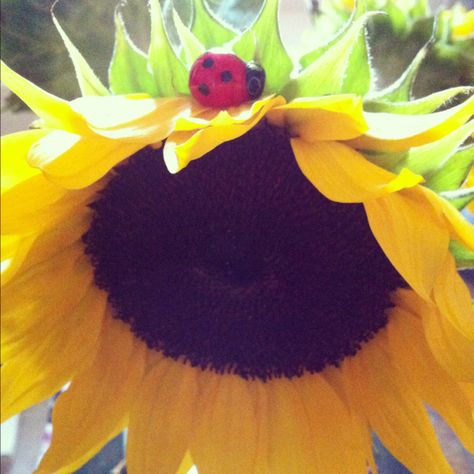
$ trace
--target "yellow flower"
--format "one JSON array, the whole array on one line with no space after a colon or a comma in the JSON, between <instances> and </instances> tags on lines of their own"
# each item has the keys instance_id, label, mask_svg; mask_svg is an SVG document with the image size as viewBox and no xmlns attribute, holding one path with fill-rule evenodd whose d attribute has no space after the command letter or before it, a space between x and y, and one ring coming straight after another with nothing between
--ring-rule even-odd
<instances>
[{"instance_id":1,"label":"yellow flower","mask_svg":"<svg viewBox=\"0 0 474 474\"><path fill-rule=\"evenodd\" d=\"M226 111L204 108L187 96L154 98L146 95L88 96L67 102L49 94L4 66L3 81L40 117L39 128L7 136L2 141L2 285L2 421L53 394L71 382L54 407L52 444L38 467L39 473L72 472L93 456L107 441L128 427L127 468L130 473L184 472L194 463L200 472L366 473L368 465L375 472L370 435L373 430L393 454L412 472L452 472L439 445L424 405L431 405L450 425L466 448L473 452L474 317L469 293L458 272L448 244L454 239L474 251L474 230L454 206L423 184L425 178L407 167L393 173L367 159L380 152L405 152L439 143L466 126L474 111L474 97L442 112L418 115L364 112L361 98L349 93L288 99L274 94Z\"/></svg>"},{"instance_id":2,"label":"yellow flower","mask_svg":"<svg viewBox=\"0 0 474 474\"><path fill-rule=\"evenodd\" d=\"M451 37L453 41L459 40L463 40L468 39L473 37L474 33L474 10L466 10L463 5L458 5L451 10L444 11L442 15L451 20Z\"/></svg>"}]
</instances>

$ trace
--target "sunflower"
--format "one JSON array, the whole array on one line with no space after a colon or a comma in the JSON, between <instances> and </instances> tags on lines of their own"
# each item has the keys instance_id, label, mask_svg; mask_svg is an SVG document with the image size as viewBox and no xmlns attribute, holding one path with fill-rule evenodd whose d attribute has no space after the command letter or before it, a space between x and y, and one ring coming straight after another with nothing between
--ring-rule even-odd
<instances>
[{"instance_id":1,"label":"sunflower","mask_svg":"<svg viewBox=\"0 0 474 474\"><path fill-rule=\"evenodd\" d=\"M389 89L372 93L363 27L369 15L360 1L348 24L328 43L312 52L312 62L296 68L280 41L277 18L278 0L268 0L249 29L238 33L218 21L202 1L195 1L194 23L187 28L176 14L173 19L182 43L179 51L170 44L158 1L151 0L151 47L146 55L132 43L117 12L115 49L110 68L109 88L104 86L55 20L75 67L83 96L69 102L49 94L3 65L3 81L40 117L32 129L4 137L2 144L2 285L2 420L68 387L54 404L52 444L38 467L38 473L72 472L93 456L106 442L128 427L127 466L130 473L185 473L193 463L200 472L364 473L376 470L371 448L372 431L411 472L451 473L434 433L426 405L440 413L467 449L474 452L474 319L469 292L456 266L473 264L474 230L458 211L472 199L472 188L459 189L473 164L472 146L474 99L470 87L458 87L411 102L408 97L416 66ZM233 61L258 61L267 76L262 96L224 109L208 107L203 97L189 95L188 74L205 51L219 45ZM462 92L465 100L453 107L435 110Z\"/></svg>"}]
</instances>

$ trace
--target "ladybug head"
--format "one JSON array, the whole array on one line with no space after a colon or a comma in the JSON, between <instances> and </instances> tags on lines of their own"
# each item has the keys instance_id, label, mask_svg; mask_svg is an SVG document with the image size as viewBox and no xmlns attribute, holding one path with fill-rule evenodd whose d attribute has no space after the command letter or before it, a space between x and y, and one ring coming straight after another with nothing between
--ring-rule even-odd
<instances>
[{"instance_id":1,"label":"ladybug head","mask_svg":"<svg viewBox=\"0 0 474 474\"><path fill-rule=\"evenodd\" d=\"M246 85L249 99L255 99L259 97L262 93L264 88L265 82L265 71L260 65L253 61L251 61L246 64Z\"/></svg>"}]
</instances>

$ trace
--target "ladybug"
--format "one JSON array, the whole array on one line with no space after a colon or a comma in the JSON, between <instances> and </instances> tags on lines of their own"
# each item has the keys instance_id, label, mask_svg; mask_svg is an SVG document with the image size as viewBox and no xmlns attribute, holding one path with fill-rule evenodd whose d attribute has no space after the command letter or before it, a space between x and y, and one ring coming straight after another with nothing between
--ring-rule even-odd
<instances>
[{"instance_id":1,"label":"ladybug","mask_svg":"<svg viewBox=\"0 0 474 474\"><path fill-rule=\"evenodd\" d=\"M265 73L262 67L253 61L246 63L234 54L228 53L206 52L198 58L192 66L189 78L189 88L194 98L204 106L222 109L233 106L237 106L244 102L258 98L262 93L265 82Z\"/></svg>"}]
</instances>

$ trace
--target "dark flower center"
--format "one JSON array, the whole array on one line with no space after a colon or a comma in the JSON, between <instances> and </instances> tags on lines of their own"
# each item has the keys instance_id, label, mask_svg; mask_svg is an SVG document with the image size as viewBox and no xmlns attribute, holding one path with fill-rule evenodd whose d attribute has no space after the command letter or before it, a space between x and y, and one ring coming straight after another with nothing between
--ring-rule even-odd
<instances>
[{"instance_id":1,"label":"dark flower center","mask_svg":"<svg viewBox=\"0 0 474 474\"><path fill-rule=\"evenodd\" d=\"M384 254L372 235L362 206L358 204L341 204L330 201L320 194L297 167L288 138L283 130L262 124L240 138L223 144L176 175L169 174L164 165L161 151L145 148L116 169L114 176L92 205L95 212L89 229L83 238L94 268L96 285L107 292L116 317L128 323L134 333L150 347L170 357L219 372L232 372L246 378L294 377L306 371L319 372L329 365L338 365L342 359L355 354L359 348L387 323L386 309L390 306L390 292L405 284Z\"/></svg>"}]
</instances>

